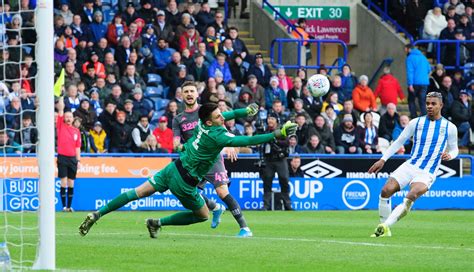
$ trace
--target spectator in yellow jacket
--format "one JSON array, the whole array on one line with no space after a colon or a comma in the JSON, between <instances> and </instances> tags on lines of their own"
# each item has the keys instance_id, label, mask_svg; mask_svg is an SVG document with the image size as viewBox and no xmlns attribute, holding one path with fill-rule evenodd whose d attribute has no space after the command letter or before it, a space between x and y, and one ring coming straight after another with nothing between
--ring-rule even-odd
<instances>
[{"instance_id":1,"label":"spectator in yellow jacket","mask_svg":"<svg viewBox=\"0 0 474 272\"><path fill-rule=\"evenodd\" d=\"M106 132L104 131L102 127L102 122L98 121L94 123L94 127L90 131L90 145L91 149L90 152L93 153L106 153L108 149L108 141Z\"/></svg>"}]
</instances>

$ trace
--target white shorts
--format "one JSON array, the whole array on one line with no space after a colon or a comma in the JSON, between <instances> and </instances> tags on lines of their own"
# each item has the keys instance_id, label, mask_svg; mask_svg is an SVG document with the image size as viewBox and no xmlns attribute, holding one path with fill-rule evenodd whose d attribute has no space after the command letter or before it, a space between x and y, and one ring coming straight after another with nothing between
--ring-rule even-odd
<instances>
[{"instance_id":1,"label":"white shorts","mask_svg":"<svg viewBox=\"0 0 474 272\"><path fill-rule=\"evenodd\" d=\"M406 161L406 162L399 166L390 176L395 179L398 183L401 189L410 184L419 182L425 184L429 189L436 179L436 175L428 173L422 170Z\"/></svg>"}]
</instances>

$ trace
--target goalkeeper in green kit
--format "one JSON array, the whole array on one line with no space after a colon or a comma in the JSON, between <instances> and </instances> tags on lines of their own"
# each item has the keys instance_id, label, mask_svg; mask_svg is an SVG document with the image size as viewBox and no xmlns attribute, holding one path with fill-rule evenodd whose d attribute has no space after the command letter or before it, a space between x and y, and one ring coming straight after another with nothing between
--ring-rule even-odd
<instances>
[{"instance_id":1,"label":"goalkeeper in green kit","mask_svg":"<svg viewBox=\"0 0 474 272\"><path fill-rule=\"evenodd\" d=\"M271 133L253 136L236 136L228 132L223 125L225 120L245 117L248 115L252 116L258 113L257 104L251 105L246 108L222 113L214 103L208 103L201 106L199 110L199 122L195 129L192 137L185 143L179 159L171 163L144 183L133 190L123 193L95 212L88 214L79 228L79 233L84 237L90 229L100 218L108 213L120 208L130 202L151 195L157 191L162 193L169 189L180 201L183 207L191 211L184 211L159 219L147 219L146 224L151 238L156 238L161 227L169 225L187 225L206 221L209 216L209 211L196 186L213 166L223 148L227 146L236 147L260 144L271 141L276 137L283 138L296 133L296 123L287 122L282 128Z\"/></svg>"}]
</instances>

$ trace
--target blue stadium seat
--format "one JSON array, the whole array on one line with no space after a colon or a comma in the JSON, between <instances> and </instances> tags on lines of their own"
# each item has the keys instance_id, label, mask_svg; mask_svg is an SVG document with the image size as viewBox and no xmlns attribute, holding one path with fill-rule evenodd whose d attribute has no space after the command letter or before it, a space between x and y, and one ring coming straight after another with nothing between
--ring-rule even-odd
<instances>
[{"instance_id":1,"label":"blue stadium seat","mask_svg":"<svg viewBox=\"0 0 474 272\"><path fill-rule=\"evenodd\" d=\"M155 87L149 86L150 87L146 87L144 95L146 97L150 97L148 98L155 97L162 97L163 91L163 87L159 85L160 86Z\"/></svg>"},{"instance_id":2,"label":"blue stadium seat","mask_svg":"<svg viewBox=\"0 0 474 272\"><path fill-rule=\"evenodd\" d=\"M170 87L164 86L163 89L163 98L167 98L168 96L168 94Z\"/></svg>"},{"instance_id":3,"label":"blue stadium seat","mask_svg":"<svg viewBox=\"0 0 474 272\"><path fill-rule=\"evenodd\" d=\"M147 77L147 86L158 86L162 83L162 79L160 75L156 74L148 74Z\"/></svg>"},{"instance_id":4,"label":"blue stadium seat","mask_svg":"<svg viewBox=\"0 0 474 272\"><path fill-rule=\"evenodd\" d=\"M159 97L146 97L148 98L144 98L150 101L153 105L153 107L155 111L158 110L160 110L156 108L157 102L157 101L163 99Z\"/></svg>"},{"instance_id":5,"label":"blue stadium seat","mask_svg":"<svg viewBox=\"0 0 474 272\"><path fill-rule=\"evenodd\" d=\"M245 130L243 125L239 124L236 123L235 126L238 131L243 135L244 135Z\"/></svg>"},{"instance_id":6,"label":"blue stadium seat","mask_svg":"<svg viewBox=\"0 0 474 272\"><path fill-rule=\"evenodd\" d=\"M114 9L111 7L107 5L103 5L102 9L103 15L103 20L105 24L109 24L113 19L115 15L116 14Z\"/></svg>"},{"instance_id":7,"label":"blue stadium seat","mask_svg":"<svg viewBox=\"0 0 474 272\"><path fill-rule=\"evenodd\" d=\"M157 99L155 102L155 108L157 111L164 110L170 101L171 100L167 99L161 98L163 99Z\"/></svg>"},{"instance_id":8,"label":"blue stadium seat","mask_svg":"<svg viewBox=\"0 0 474 272\"><path fill-rule=\"evenodd\" d=\"M153 110L156 110L156 106L155 101L150 98L144 98L144 102L148 104Z\"/></svg>"},{"instance_id":9,"label":"blue stadium seat","mask_svg":"<svg viewBox=\"0 0 474 272\"><path fill-rule=\"evenodd\" d=\"M150 121L151 124L157 124L160 117L164 115L165 111L163 110L159 111L155 111Z\"/></svg>"},{"instance_id":10,"label":"blue stadium seat","mask_svg":"<svg viewBox=\"0 0 474 272\"><path fill-rule=\"evenodd\" d=\"M102 0L102 5L105 6L111 7L112 9L117 10L118 8L118 0Z\"/></svg>"},{"instance_id":11,"label":"blue stadium seat","mask_svg":"<svg viewBox=\"0 0 474 272\"><path fill-rule=\"evenodd\" d=\"M468 62L470 63L465 63L464 68L464 76L466 81L470 81L473 77L474 79L474 63L472 62Z\"/></svg>"}]
</instances>

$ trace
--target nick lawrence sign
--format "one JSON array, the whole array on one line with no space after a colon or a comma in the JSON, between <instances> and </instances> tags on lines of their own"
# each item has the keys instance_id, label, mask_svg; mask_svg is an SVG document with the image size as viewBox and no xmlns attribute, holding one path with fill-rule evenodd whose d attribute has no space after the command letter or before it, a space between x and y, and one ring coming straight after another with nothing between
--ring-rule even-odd
<instances>
[{"instance_id":1,"label":"nick lawrence sign","mask_svg":"<svg viewBox=\"0 0 474 272\"><path fill-rule=\"evenodd\" d=\"M299 18L305 18L307 22L306 31L317 39L339 39L347 43L350 43L350 7L346 6L283 6L273 5L286 19L295 24ZM266 5L265 9L271 14L275 15Z\"/></svg>"}]
</instances>

